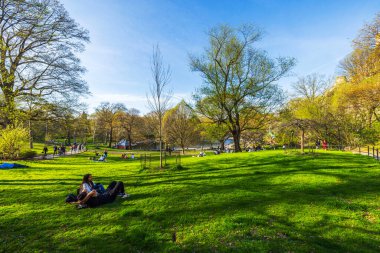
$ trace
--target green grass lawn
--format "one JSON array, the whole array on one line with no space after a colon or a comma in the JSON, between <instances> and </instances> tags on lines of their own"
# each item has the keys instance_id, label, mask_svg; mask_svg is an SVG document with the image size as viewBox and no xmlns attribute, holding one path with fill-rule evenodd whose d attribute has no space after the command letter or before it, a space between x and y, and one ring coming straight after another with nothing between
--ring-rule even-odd
<instances>
[{"instance_id":1,"label":"green grass lawn","mask_svg":"<svg viewBox=\"0 0 380 253\"><path fill-rule=\"evenodd\" d=\"M112 154L107 164L87 160L91 153L50 160L26 162L31 168L0 170L0 252L380 252L380 164L372 158L340 152L321 152L314 155L303 155L293 152L285 154L281 151L264 151L255 153L212 155L203 158L187 157L182 159L183 170L142 170L139 161L124 161L119 159L119 154ZM76 191L84 173L93 173L95 182L106 184L112 180L123 180L127 185L127 192L133 195L127 200L118 198L115 202L98 208L77 210L74 206L63 203L65 196Z\"/></svg>"}]
</instances>

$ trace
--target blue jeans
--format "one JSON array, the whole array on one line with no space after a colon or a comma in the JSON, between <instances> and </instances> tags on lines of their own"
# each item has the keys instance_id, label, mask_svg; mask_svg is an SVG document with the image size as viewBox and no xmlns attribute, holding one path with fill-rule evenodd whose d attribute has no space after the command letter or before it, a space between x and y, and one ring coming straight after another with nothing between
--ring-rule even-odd
<instances>
[{"instance_id":1,"label":"blue jeans","mask_svg":"<svg viewBox=\"0 0 380 253\"><path fill-rule=\"evenodd\" d=\"M94 186L94 188L97 192L102 193L106 192L105 191L105 189L103 185L99 183L96 183Z\"/></svg>"}]
</instances>

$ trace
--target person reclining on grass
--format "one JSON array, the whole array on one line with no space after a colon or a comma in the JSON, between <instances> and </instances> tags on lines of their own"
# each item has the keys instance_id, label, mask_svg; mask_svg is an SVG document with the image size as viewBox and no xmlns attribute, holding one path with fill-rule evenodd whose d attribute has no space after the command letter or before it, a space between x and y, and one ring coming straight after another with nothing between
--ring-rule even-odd
<instances>
[{"instance_id":1,"label":"person reclining on grass","mask_svg":"<svg viewBox=\"0 0 380 253\"><path fill-rule=\"evenodd\" d=\"M83 191L77 196L78 201L75 203L79 204L79 208L85 207L85 205L89 206L90 207L96 207L105 204L110 203L114 201L118 195L122 197L122 198L126 198L130 196L130 195L125 193L124 187L124 183L120 181L116 182L117 181L114 181L110 183L105 192L101 194L97 193L95 189L90 192Z\"/></svg>"},{"instance_id":2,"label":"person reclining on grass","mask_svg":"<svg viewBox=\"0 0 380 253\"><path fill-rule=\"evenodd\" d=\"M82 183L79 190L78 194L83 191L85 190L88 193L92 191L92 190L96 190L99 193L104 193L105 191L104 187L102 184L98 183L95 184L92 180L92 174L85 174L83 178Z\"/></svg>"}]
</instances>

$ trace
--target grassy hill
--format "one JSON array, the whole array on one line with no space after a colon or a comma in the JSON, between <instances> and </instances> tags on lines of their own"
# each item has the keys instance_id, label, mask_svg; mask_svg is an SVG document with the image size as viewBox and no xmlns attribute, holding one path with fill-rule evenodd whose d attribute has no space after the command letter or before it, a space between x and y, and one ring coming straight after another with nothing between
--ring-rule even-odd
<instances>
[{"instance_id":1,"label":"grassy hill","mask_svg":"<svg viewBox=\"0 0 380 253\"><path fill-rule=\"evenodd\" d=\"M87 160L91 153L50 160L26 162L29 168L0 170L0 252L270 252L380 252L380 218L380 165L376 160L363 156L340 152L320 152L313 155L301 155L294 152L264 151L255 153L211 155L202 158L186 157L182 159L183 169L161 171L141 168L140 161L121 160L118 153L111 153L107 164ZM75 192L84 173L93 173L95 182L106 184L112 180L123 180L131 197L125 200L119 198L113 203L98 208L76 210L73 206L64 203L65 195ZM168 161L173 164L173 159Z\"/></svg>"}]
</instances>

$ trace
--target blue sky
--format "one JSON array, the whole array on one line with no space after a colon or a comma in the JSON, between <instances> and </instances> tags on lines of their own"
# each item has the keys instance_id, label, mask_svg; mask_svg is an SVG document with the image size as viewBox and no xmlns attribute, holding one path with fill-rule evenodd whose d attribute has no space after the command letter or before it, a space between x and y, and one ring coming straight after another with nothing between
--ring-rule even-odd
<instances>
[{"instance_id":1,"label":"blue sky","mask_svg":"<svg viewBox=\"0 0 380 253\"><path fill-rule=\"evenodd\" d=\"M121 102L130 108L135 107L144 113L148 111L146 100L146 93L151 82L150 61L153 45L159 44L166 63L170 64L172 71L171 89L174 95L173 103L182 98L189 99L196 88L203 84L199 74L189 70L188 53L201 54L208 43L206 32L212 27L219 24L229 24L235 26L246 23L253 23L265 31L265 35L258 45L272 56L291 56L298 60L291 76L280 81L279 84L291 94L291 85L297 77L316 72L330 77L338 73L337 65L342 58L350 52L352 40L365 22L371 21L380 9L380 0L307 0L303 1L291 0L187 0L61 0L73 18L90 32L91 42L80 56L83 64L88 69L85 78L93 95L84 101L89 104L90 112L102 101Z\"/></svg>"}]
</instances>

